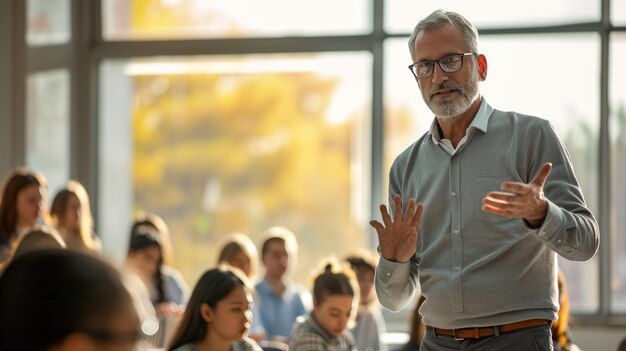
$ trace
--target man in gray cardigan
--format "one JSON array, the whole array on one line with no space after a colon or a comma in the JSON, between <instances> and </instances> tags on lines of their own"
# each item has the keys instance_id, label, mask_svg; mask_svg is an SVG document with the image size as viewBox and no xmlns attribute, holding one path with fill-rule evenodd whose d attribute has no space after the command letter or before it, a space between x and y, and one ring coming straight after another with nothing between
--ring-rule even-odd
<instances>
[{"instance_id":1,"label":"man in gray cardigan","mask_svg":"<svg viewBox=\"0 0 626 351\"><path fill-rule=\"evenodd\" d=\"M399 310L410 301L419 284L426 299L420 310L427 330L421 350L552 350L550 324L558 317L557 254L571 260L584 261L593 258L599 244L599 232L595 218L586 205L566 149L548 121L517 113L494 110L479 93L478 84L487 78L487 59L477 51L477 29L460 14L438 10L418 23L408 44L414 64L409 67L415 77L425 102L436 116L429 131L396 158L390 172L389 197L390 209L381 204L382 223L374 220L370 223L378 232L380 257L375 284L380 303L390 310Z\"/></svg>"}]
</instances>

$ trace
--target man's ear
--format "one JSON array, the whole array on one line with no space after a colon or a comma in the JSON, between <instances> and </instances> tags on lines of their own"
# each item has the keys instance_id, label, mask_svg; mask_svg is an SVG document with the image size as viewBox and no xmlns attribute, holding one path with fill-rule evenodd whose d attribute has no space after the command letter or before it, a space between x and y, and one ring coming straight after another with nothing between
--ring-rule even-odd
<instances>
[{"instance_id":1,"label":"man's ear","mask_svg":"<svg viewBox=\"0 0 626 351\"><path fill-rule=\"evenodd\" d=\"M482 81L486 80L487 76L488 66L486 57L482 54L478 54L477 57L477 63L480 81Z\"/></svg>"},{"instance_id":2,"label":"man's ear","mask_svg":"<svg viewBox=\"0 0 626 351\"><path fill-rule=\"evenodd\" d=\"M214 317L214 313L212 309L208 304L204 303L200 306L200 314L203 320L204 320L208 323L213 321Z\"/></svg>"}]
</instances>

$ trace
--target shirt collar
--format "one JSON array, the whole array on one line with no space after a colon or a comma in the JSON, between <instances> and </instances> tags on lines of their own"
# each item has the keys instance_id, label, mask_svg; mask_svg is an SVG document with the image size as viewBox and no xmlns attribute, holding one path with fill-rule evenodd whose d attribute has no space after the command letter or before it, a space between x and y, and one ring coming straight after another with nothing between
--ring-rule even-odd
<instances>
[{"instance_id":1,"label":"shirt collar","mask_svg":"<svg viewBox=\"0 0 626 351\"><path fill-rule=\"evenodd\" d=\"M479 109L473 119L471 125L467 128L466 135L471 129L476 129L480 130L484 133L487 133L489 119L494 109L487 103L485 98L481 96L481 103ZM429 132L432 136L432 140L437 146L441 140L441 135L440 135L436 116L431 125Z\"/></svg>"}]
</instances>

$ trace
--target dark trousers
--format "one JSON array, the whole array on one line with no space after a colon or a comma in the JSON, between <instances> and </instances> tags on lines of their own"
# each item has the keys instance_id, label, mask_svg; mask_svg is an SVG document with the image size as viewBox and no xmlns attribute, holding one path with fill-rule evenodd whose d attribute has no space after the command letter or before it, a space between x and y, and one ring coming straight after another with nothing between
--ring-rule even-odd
<instances>
[{"instance_id":1,"label":"dark trousers","mask_svg":"<svg viewBox=\"0 0 626 351\"><path fill-rule=\"evenodd\" d=\"M494 336L486 337L478 339L455 340L453 336L435 335L432 330L427 330L421 345L420 351L523 351L553 351L550 326L549 324L545 326L534 327Z\"/></svg>"}]
</instances>

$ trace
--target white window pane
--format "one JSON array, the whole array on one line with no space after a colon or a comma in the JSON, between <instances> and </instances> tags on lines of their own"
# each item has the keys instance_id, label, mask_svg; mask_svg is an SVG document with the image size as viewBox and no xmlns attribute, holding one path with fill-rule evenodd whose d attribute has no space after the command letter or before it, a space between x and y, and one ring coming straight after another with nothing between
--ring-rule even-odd
<instances>
[{"instance_id":1,"label":"white window pane","mask_svg":"<svg viewBox=\"0 0 626 351\"><path fill-rule=\"evenodd\" d=\"M481 84L481 90L487 101L495 108L503 110L512 110L549 119L567 147L573 160L575 170L589 206L596 214L598 205L597 184L598 180L599 90L597 78L599 74L599 38L592 34L564 34L556 35L481 36L479 51L486 55L488 63L488 79ZM386 65L385 90L385 174L396 154L412 143L429 128L433 115L424 104L416 82L407 67L411 60L406 38L392 40L384 47L390 51L386 56ZM592 312L598 308L597 257L589 263L573 263L561 258L559 263L566 275L571 297L572 310L576 312Z\"/></svg>"},{"instance_id":2,"label":"white window pane","mask_svg":"<svg viewBox=\"0 0 626 351\"><path fill-rule=\"evenodd\" d=\"M310 270L324 257L331 254L342 255L348 250L367 245L369 209L369 129L371 97L371 54L367 53L309 54L138 59L127 61L106 61L101 70L100 161L99 207L105 251L120 258L124 254L132 211L142 209L160 214L170 226L177 266L189 281L196 281L197 275L217 260L217 242L234 231L246 233L258 244L262 230L274 225L283 225L294 231L300 243L298 266L292 277L308 287Z\"/></svg>"},{"instance_id":3,"label":"white window pane","mask_svg":"<svg viewBox=\"0 0 626 351\"><path fill-rule=\"evenodd\" d=\"M385 28L388 32L399 33L411 32L419 21L435 10L440 9L458 12L469 20L476 26L480 28L499 27L513 27L536 26L598 21L600 17L600 2L596 0L579 0L575 1L567 0L537 0L515 1L485 0L464 1L452 0L424 1L400 0L385 0Z\"/></svg>"},{"instance_id":4,"label":"white window pane","mask_svg":"<svg viewBox=\"0 0 626 351\"><path fill-rule=\"evenodd\" d=\"M69 42L71 35L70 17L71 13L70 0L27 0L27 43L30 45L42 45L61 44Z\"/></svg>"},{"instance_id":5,"label":"white window pane","mask_svg":"<svg viewBox=\"0 0 626 351\"><path fill-rule=\"evenodd\" d=\"M619 313L626 313L626 215L626 183L623 178L626 173L626 83L622 77L626 77L626 70L623 64L626 60L626 34L612 35L610 50L611 55L610 60L610 109L611 165L612 176L611 189L611 199L612 203L610 217L612 258L611 262L612 268L612 275L611 286L613 295L612 306L613 311Z\"/></svg>"},{"instance_id":6,"label":"white window pane","mask_svg":"<svg viewBox=\"0 0 626 351\"><path fill-rule=\"evenodd\" d=\"M617 26L626 26L626 1L622 0L611 0L610 6L611 16L612 25Z\"/></svg>"},{"instance_id":7,"label":"white window pane","mask_svg":"<svg viewBox=\"0 0 626 351\"><path fill-rule=\"evenodd\" d=\"M69 178L70 165L69 108L69 96L70 88L69 71L62 69L31 74L27 81L26 157L26 163L28 167L42 172L48 180L49 192L53 195Z\"/></svg>"},{"instance_id":8,"label":"white window pane","mask_svg":"<svg viewBox=\"0 0 626 351\"><path fill-rule=\"evenodd\" d=\"M330 0L321 0L310 2L279 0L250 1L244 0L151 0L147 1L103 0L103 35L106 40L141 40L195 38L200 37L213 38L262 37L297 36L306 35L336 35L362 33L369 31L371 27L370 4L372 0L344 0L339 2Z\"/></svg>"}]
</instances>

